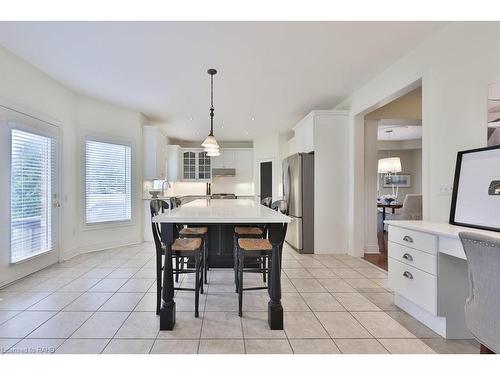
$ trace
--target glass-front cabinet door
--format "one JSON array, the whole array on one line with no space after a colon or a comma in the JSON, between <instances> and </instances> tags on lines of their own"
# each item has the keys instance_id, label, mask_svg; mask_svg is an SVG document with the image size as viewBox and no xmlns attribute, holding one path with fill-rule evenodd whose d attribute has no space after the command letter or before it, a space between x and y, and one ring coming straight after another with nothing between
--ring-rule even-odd
<instances>
[{"instance_id":1,"label":"glass-front cabinet door","mask_svg":"<svg viewBox=\"0 0 500 375\"><path fill-rule=\"evenodd\" d=\"M211 160L209 156L208 157L206 152L202 151L203 152L198 152L198 179L203 180L209 180L211 177Z\"/></svg>"},{"instance_id":2,"label":"glass-front cabinet door","mask_svg":"<svg viewBox=\"0 0 500 375\"><path fill-rule=\"evenodd\" d=\"M187 151L183 152L183 179L189 180L193 180L196 179L196 153L192 151Z\"/></svg>"}]
</instances>

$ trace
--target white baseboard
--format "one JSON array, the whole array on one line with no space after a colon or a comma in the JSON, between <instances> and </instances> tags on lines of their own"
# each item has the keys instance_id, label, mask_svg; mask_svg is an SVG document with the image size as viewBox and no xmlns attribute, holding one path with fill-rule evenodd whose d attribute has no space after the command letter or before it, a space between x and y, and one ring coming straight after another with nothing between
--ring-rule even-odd
<instances>
[{"instance_id":1,"label":"white baseboard","mask_svg":"<svg viewBox=\"0 0 500 375\"><path fill-rule=\"evenodd\" d=\"M438 334L445 338L446 338L446 318L433 315L419 306L402 296L395 293L394 298L395 305L399 307L413 317L425 325Z\"/></svg>"},{"instance_id":2,"label":"white baseboard","mask_svg":"<svg viewBox=\"0 0 500 375\"><path fill-rule=\"evenodd\" d=\"M124 239L102 243L89 245L84 247L80 247L71 251L63 252L61 259L61 261L68 260L78 255L99 251L105 250L117 247L127 246L134 245L138 244L142 242L135 238L130 239Z\"/></svg>"},{"instance_id":3,"label":"white baseboard","mask_svg":"<svg viewBox=\"0 0 500 375\"><path fill-rule=\"evenodd\" d=\"M365 254L378 254L380 253L378 245L366 245L365 248Z\"/></svg>"}]
</instances>

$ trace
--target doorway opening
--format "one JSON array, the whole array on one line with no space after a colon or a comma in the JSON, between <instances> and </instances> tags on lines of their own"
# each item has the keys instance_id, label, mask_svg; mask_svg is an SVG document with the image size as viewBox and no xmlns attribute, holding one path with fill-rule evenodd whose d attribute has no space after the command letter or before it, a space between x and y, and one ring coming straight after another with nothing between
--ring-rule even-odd
<instances>
[{"instance_id":1,"label":"doorway opening","mask_svg":"<svg viewBox=\"0 0 500 375\"><path fill-rule=\"evenodd\" d=\"M264 162L260 162L260 198L263 199L267 197L273 197L272 190L273 192L272 179L273 181L272 170L273 168L272 161L266 161Z\"/></svg>"},{"instance_id":2,"label":"doorway opening","mask_svg":"<svg viewBox=\"0 0 500 375\"><path fill-rule=\"evenodd\" d=\"M384 220L422 220L423 215L422 207L422 91L420 86L364 116L364 138L365 234L364 259L386 270L388 261L387 246L388 237Z\"/></svg>"}]
</instances>

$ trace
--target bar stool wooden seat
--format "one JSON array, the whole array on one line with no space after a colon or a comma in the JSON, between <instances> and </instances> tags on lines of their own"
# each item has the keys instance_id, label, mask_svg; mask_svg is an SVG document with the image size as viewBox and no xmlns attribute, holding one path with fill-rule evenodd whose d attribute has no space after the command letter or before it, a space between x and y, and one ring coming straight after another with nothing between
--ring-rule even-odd
<instances>
[{"instance_id":1,"label":"bar stool wooden seat","mask_svg":"<svg viewBox=\"0 0 500 375\"><path fill-rule=\"evenodd\" d=\"M262 237L264 232L262 228L258 227L250 227L236 226L234 229L235 234L241 237L244 236L257 236Z\"/></svg>"},{"instance_id":2,"label":"bar stool wooden seat","mask_svg":"<svg viewBox=\"0 0 500 375\"><path fill-rule=\"evenodd\" d=\"M174 290L186 290L195 292L195 317L199 317L199 294L204 292L203 287L203 281L204 251L204 242L203 238L179 238L179 232L176 226L174 226L174 241L170 244L166 244L162 242L161 237L160 225L152 221L152 229L156 252L156 273L157 295L156 314L159 314L161 305L162 273L164 270L162 259L166 252L166 246L170 245L172 252L172 259L165 259L165 262L174 259L176 260L176 266L173 272L177 275L182 274L195 273L195 288L187 288L175 287ZM152 218L160 213L160 210L168 209L169 205L164 201L151 201L150 205ZM194 269L185 268L179 269L179 258L194 260Z\"/></svg>"}]
</instances>

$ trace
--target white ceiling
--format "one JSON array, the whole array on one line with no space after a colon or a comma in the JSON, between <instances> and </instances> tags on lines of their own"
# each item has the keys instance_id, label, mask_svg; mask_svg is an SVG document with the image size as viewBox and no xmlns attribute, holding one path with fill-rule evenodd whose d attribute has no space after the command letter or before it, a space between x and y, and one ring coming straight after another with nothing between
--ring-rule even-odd
<instances>
[{"instance_id":1,"label":"white ceiling","mask_svg":"<svg viewBox=\"0 0 500 375\"><path fill-rule=\"evenodd\" d=\"M378 130L378 141L394 141L413 140L422 138L422 126L418 125L379 125Z\"/></svg>"},{"instance_id":2,"label":"white ceiling","mask_svg":"<svg viewBox=\"0 0 500 375\"><path fill-rule=\"evenodd\" d=\"M169 136L186 140L202 140L208 131L209 85L208 68L216 68L219 72L215 77L215 135L221 140L251 140L272 130L287 131L311 110L331 108L436 31L443 24L423 22L126 22L0 22L0 44L48 74L76 91L141 111L152 120L165 126Z\"/></svg>"}]
</instances>

